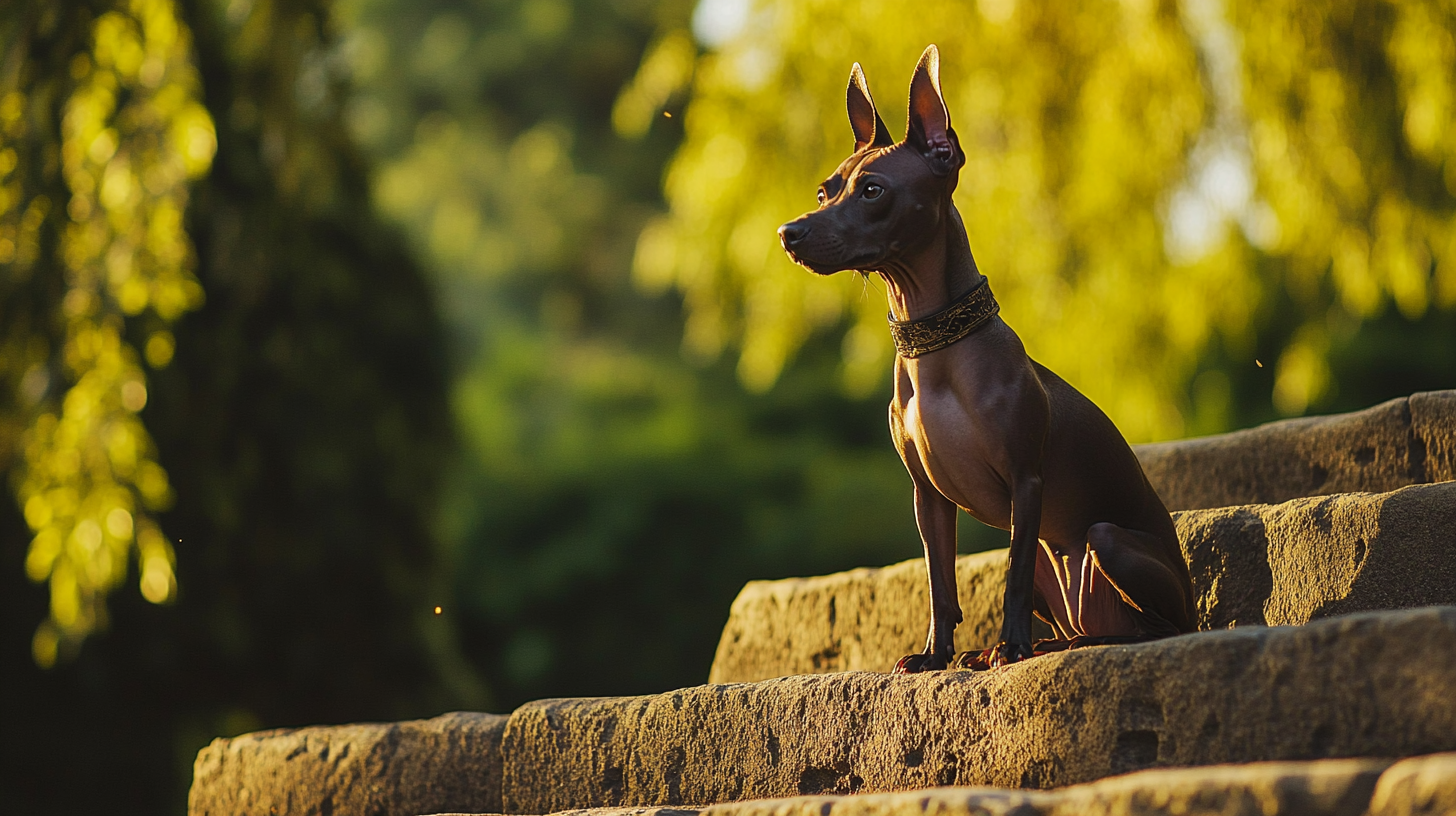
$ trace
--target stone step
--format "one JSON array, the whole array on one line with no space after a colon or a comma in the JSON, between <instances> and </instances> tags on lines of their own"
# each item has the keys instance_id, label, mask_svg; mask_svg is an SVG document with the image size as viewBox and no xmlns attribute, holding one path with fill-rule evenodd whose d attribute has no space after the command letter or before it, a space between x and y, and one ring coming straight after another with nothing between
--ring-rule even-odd
<instances>
[{"instance_id":1,"label":"stone step","mask_svg":"<svg viewBox=\"0 0 1456 816\"><path fill-rule=\"evenodd\" d=\"M1351 615L1293 627L1251 627L1187 635L1146 644L1094 648L1046 656L990 672L944 672L902 677L861 672L789 677L755 683L705 686L645 697L545 700L525 705L512 714L503 739L502 809L510 813L544 813L595 806L674 806L815 794L884 792L950 785L1046 788L1071 785L1144 768L1329 757L1401 757L1456 750L1456 606Z\"/></svg>"},{"instance_id":2,"label":"stone step","mask_svg":"<svg viewBox=\"0 0 1456 816\"><path fill-rule=\"evenodd\" d=\"M1274 762L1141 771L1086 784L1042 792L1004 788L946 787L894 793L815 796L724 803L701 807L627 807L580 809L559 812L553 816L925 816L986 816L1005 814L1020 816L1127 816L1135 814L1254 816L1397 816L1456 813L1456 754L1446 753L1395 761L1387 759L1334 759L1299 762Z\"/></svg>"},{"instance_id":3,"label":"stone step","mask_svg":"<svg viewBox=\"0 0 1456 816\"><path fill-rule=\"evenodd\" d=\"M1456 603L1456 482L1414 486L1383 494L1346 494L1298 499L1276 505L1255 505L1174 513L1175 521L1191 571L1202 630L1234 626L1298 624L1350 612ZM789 675L856 670L887 671L903 655L923 648L930 611L924 563L918 559L879 569L860 569L828 576L748 583L734 602L710 672L709 683L748 682ZM1006 550L960 557L956 570L964 618L955 635L962 649L991 645L999 636Z\"/></svg>"},{"instance_id":4,"label":"stone step","mask_svg":"<svg viewBox=\"0 0 1456 816\"><path fill-rule=\"evenodd\" d=\"M239 816L243 814L288 814L292 816L403 815L445 811L498 812L501 807L502 755L499 747L509 717L495 714L453 713L422 721L270 730L212 742L197 754L188 807L189 816Z\"/></svg>"},{"instance_id":5,"label":"stone step","mask_svg":"<svg viewBox=\"0 0 1456 816\"><path fill-rule=\"evenodd\" d=\"M733 602L710 671L708 683L753 682L782 676L847 671L888 671L903 656L924 647L929 619L929 594L925 562L918 558L882 568L863 568L825 576L748 582ZM957 558L956 574L963 619L956 632L956 642L965 646L995 643L1003 620L1001 606L1007 550L1000 549Z\"/></svg>"},{"instance_id":6,"label":"stone step","mask_svg":"<svg viewBox=\"0 0 1456 816\"><path fill-rule=\"evenodd\" d=\"M1164 443L1139 445L1134 448L1148 477L1170 510L1199 509L1249 504L1276 503L1300 497L1352 492L1387 492L1413 484L1456 480L1456 390L1416 393L1354 413L1286 420L1222 435Z\"/></svg>"},{"instance_id":7,"label":"stone step","mask_svg":"<svg viewBox=\"0 0 1456 816\"><path fill-rule=\"evenodd\" d=\"M1342 757L1396 758L1456 750L1456 606L1346 616L1298 627L1253 627L1051 655L990 672L945 672L905 677L861 672L793 677L750 684L710 685L645 697L547 700L526 704L508 717L456 713L424 722L271 731L216 741L198 755L189 805L190 814L294 814L549 813L602 806L650 810L621 816L687 816L679 811L719 802L766 808L737 816L820 816L833 810L849 816L871 798L823 798L960 785L1049 789L1150 768ZM1109 782L1100 794L1065 800L1004 791L936 792L947 814L988 812L1072 813L1074 802L1148 802ZM1260 797L1341 797L1339 786L1354 790L1376 764L1302 774L1313 782L1240 782ZM1389 786L1389 801L1450 802L1452 760L1376 785L1375 802ZM1195 777L1168 776L1160 783L1172 813L1179 801L1203 801ZM801 799L768 807L743 800L816 796L813 814Z\"/></svg>"}]
</instances>

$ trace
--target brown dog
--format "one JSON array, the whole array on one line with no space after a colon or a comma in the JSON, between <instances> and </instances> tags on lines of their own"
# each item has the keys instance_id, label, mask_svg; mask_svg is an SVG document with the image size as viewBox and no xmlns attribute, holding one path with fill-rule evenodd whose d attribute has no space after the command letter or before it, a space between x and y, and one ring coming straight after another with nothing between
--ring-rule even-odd
<instances>
[{"instance_id":1,"label":"brown dog","mask_svg":"<svg viewBox=\"0 0 1456 816\"><path fill-rule=\"evenodd\" d=\"M894 441L914 482L916 519L922 536L930 579L931 623L925 651L902 658L896 672L916 672L958 665L980 668L1018 661L1046 651L1159 638L1194 630L1195 614L1189 574L1171 518L1121 434L1101 410L1066 382L1028 357L1017 334L999 318L996 303L970 252L966 231L951 198L965 160L940 91L937 48L926 49L911 80L907 136L894 144L871 99L860 65L852 67L847 101L856 149L818 189L819 208L779 228L782 245L795 262L820 275L848 269L877 273L885 280L897 355L889 420ZM961 619L955 576L957 505L986 524L1012 531L1000 644L954 658L953 631ZM1032 612L1053 626L1057 640L1031 643Z\"/></svg>"}]
</instances>

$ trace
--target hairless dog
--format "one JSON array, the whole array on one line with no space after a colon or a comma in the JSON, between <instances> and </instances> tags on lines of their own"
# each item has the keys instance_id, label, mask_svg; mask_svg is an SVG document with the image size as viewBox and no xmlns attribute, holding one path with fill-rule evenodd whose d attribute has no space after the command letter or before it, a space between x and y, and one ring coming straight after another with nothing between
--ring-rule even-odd
<instances>
[{"instance_id":1,"label":"hairless dog","mask_svg":"<svg viewBox=\"0 0 1456 816\"><path fill-rule=\"evenodd\" d=\"M898 347L888 424L914 486L914 506L929 572L931 619L925 650L900 659L895 672L910 673L956 666L985 669L1061 649L1155 639L1194 630L1195 615L1189 572L1170 516L1118 429L1098 407L1054 373L1029 358L1018 335L999 317L999 308L972 256L963 222L951 198L965 159L941 93L935 45L926 49L911 80L908 129L904 140L894 143L873 104L862 70L854 64L846 96L856 149L818 189L819 208L779 228L782 246L795 262L820 275L848 269L878 273L886 283L892 334ZM1011 532L1000 643L956 657L952 632L961 619L955 576L957 505L982 522ZM1032 614L1051 624L1057 638L1032 644Z\"/></svg>"}]
</instances>

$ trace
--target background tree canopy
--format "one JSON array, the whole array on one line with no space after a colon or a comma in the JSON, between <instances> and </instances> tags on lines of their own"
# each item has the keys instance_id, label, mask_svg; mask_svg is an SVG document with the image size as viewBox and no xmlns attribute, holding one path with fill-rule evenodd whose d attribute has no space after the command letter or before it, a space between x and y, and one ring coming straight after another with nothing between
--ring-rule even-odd
<instances>
[{"instance_id":1,"label":"background tree canopy","mask_svg":"<svg viewBox=\"0 0 1456 816\"><path fill-rule=\"evenodd\" d=\"M1339 3L1103 2L1067 8L1004 0L935 3L908 15L892 4L864 4L845 14L837 4L804 0L755 5L705 0L699 20L718 48L699 62L686 121L687 137L665 180L671 213L648 227L638 245L634 276L645 287L676 286L688 303L688 346L707 355L738 341L740 375L749 388L767 388L813 328L852 320L843 351L845 384L858 393L877 385L891 353L880 300L851 278L832 286L796 271L776 246L772 228L811 206L816 183L830 172L851 144L840 92L852 60L864 64L882 112L902 107L909 69L925 42L939 43L949 107L969 160L956 195L981 266L994 281L1006 316L1036 356L1096 400L1135 442L1220 430L1270 404L1285 416L1332 404L1340 383L1331 378L1331 358L1351 354L1362 326L1393 308L1407 323L1456 305L1455 181L1448 134L1452 111L1452 16L1442 3ZM1265 377L1250 374L1256 359L1269 364Z\"/></svg>"},{"instance_id":2,"label":"background tree canopy","mask_svg":"<svg viewBox=\"0 0 1456 816\"><path fill-rule=\"evenodd\" d=\"M842 103L850 62L864 63L881 110L896 128L911 68L926 43L938 42L951 115L969 158L957 196L979 261L1031 352L1098 401L1135 441L1215 432L1287 414L1355 408L1418 389L1451 387L1456 365L1456 137L1451 135L1456 18L1439 2L1103 1L1060 10L1014 0L928 3L908 17L897 4L730 0L93 0L63 4L12 0L0 16L0 460L15 501L0 503L1 671L12 691L0 704L0 797L15 812L181 811L194 752L211 738L263 727L430 715L460 707L503 711L536 696L645 693L703 681L730 599L745 581L893 562L918 554L908 483L883 429L890 354L882 292L852 276L818 279L784 260L773 229L801 211L852 143ZM1001 545L1005 536L964 522L963 550Z\"/></svg>"}]
</instances>

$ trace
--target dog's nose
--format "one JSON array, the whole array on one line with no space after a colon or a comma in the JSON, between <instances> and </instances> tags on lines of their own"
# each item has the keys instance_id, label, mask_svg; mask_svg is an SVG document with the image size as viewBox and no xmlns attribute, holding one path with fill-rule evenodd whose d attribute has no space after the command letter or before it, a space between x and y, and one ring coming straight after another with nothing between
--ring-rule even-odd
<instances>
[{"instance_id":1,"label":"dog's nose","mask_svg":"<svg viewBox=\"0 0 1456 816\"><path fill-rule=\"evenodd\" d=\"M801 241L809 234L810 228L801 222L796 221L785 224L779 228L778 232L782 244L786 247Z\"/></svg>"}]
</instances>

